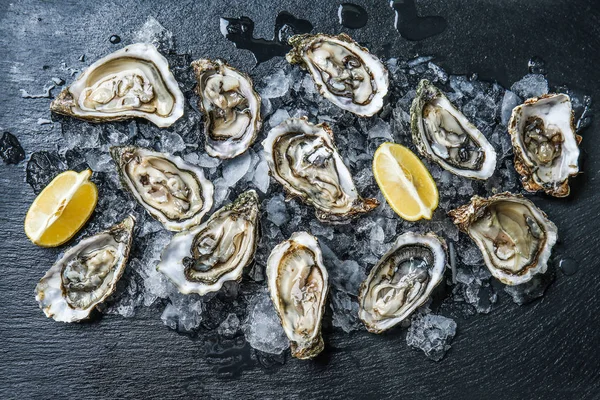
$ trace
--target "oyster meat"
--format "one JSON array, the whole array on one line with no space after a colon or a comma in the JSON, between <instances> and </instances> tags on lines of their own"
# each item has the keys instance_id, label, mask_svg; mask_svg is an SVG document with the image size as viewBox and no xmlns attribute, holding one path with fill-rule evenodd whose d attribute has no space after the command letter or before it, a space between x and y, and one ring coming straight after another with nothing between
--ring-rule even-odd
<instances>
[{"instance_id":1,"label":"oyster meat","mask_svg":"<svg viewBox=\"0 0 600 400\"><path fill-rule=\"evenodd\" d=\"M536 98L531 98L513 109L508 128L510 133L515 157L515 167L518 173L522 175L522 181L525 189L531 192L542 190L546 193L558 197L568 196L570 191L568 180L570 176L578 175L579 169L578 165L580 136L575 133L572 108L569 96L564 94L551 94Z\"/></svg>"},{"instance_id":2,"label":"oyster meat","mask_svg":"<svg viewBox=\"0 0 600 400\"><path fill-rule=\"evenodd\" d=\"M176 231L185 230L200 223L201 219L212 207L214 187L212 183L205 178L202 169L186 162L179 157L142 148L130 146L111 147L111 154L115 162L124 187L128 189L139 203L155 218L161 222L167 230Z\"/></svg>"},{"instance_id":3,"label":"oyster meat","mask_svg":"<svg viewBox=\"0 0 600 400\"><path fill-rule=\"evenodd\" d=\"M359 317L371 333L380 333L394 326L411 315L417 308L426 302L433 290L442 280L447 261L447 249L445 241L432 233L420 234L409 232L399 236L391 248L372 269L361 287L359 295Z\"/></svg>"},{"instance_id":4,"label":"oyster meat","mask_svg":"<svg viewBox=\"0 0 600 400\"><path fill-rule=\"evenodd\" d=\"M485 180L494 174L496 166L496 153L493 147L485 137L447 98L441 91L427 80L421 80L418 86L416 95L411 108L411 128L413 141L421 154L450 172L465 177Z\"/></svg>"},{"instance_id":5,"label":"oyster meat","mask_svg":"<svg viewBox=\"0 0 600 400\"><path fill-rule=\"evenodd\" d=\"M266 272L271 299L280 318L282 326L291 344L291 351L293 356L300 359L307 359L315 357L323 350L324 345L321 333L321 322L324 312L328 291L328 274L323 264L322 253L316 238L305 232L294 232L289 239L279 244L272 251L267 262Z\"/></svg>"},{"instance_id":6,"label":"oyster meat","mask_svg":"<svg viewBox=\"0 0 600 400\"><path fill-rule=\"evenodd\" d=\"M471 237L481 251L485 262L492 275L502 282L508 285L517 285L529 281L534 275L546 272L548 260L552 249L558 238L557 227L547 218L546 214L537 207L529 200L521 196L506 192L487 198L474 196L469 203L449 212L455 223L460 229Z\"/></svg>"},{"instance_id":7,"label":"oyster meat","mask_svg":"<svg viewBox=\"0 0 600 400\"><path fill-rule=\"evenodd\" d=\"M315 207L317 219L326 222L342 222L371 210L379 204L376 199L363 199L358 193L348 169L345 165L337 150L333 141L333 131L325 124L313 125L304 118L290 118L271 130L266 139L262 142L271 174L276 180L282 184L290 197L298 196L306 203Z\"/></svg>"},{"instance_id":8,"label":"oyster meat","mask_svg":"<svg viewBox=\"0 0 600 400\"><path fill-rule=\"evenodd\" d=\"M37 285L36 290L36 299L46 316L60 322L75 322L88 318L93 309L114 292L117 282L124 271L131 247L132 235L135 220L134 216L129 216L120 223L105 231L85 239L66 251L62 257L51 267Z\"/></svg>"},{"instance_id":9,"label":"oyster meat","mask_svg":"<svg viewBox=\"0 0 600 400\"><path fill-rule=\"evenodd\" d=\"M360 116L372 116L381 110L389 88L388 72L380 60L369 52L366 48L360 46L346 34L340 34L336 36L321 34L304 34L291 37L288 42L294 48L285 56L289 63L302 65L310 73L320 93L328 100L337 106Z\"/></svg>"},{"instance_id":10,"label":"oyster meat","mask_svg":"<svg viewBox=\"0 0 600 400\"><path fill-rule=\"evenodd\" d=\"M254 142L262 123L260 113L261 99L254 89L252 81L249 76L240 72L221 60L200 59L191 63L197 79L196 91L200 98L198 104L205 117L204 129L206 141L206 151L210 156L225 159L233 158L247 150Z\"/></svg>"},{"instance_id":11,"label":"oyster meat","mask_svg":"<svg viewBox=\"0 0 600 400\"><path fill-rule=\"evenodd\" d=\"M226 281L236 281L240 279L244 268L253 260L258 240L258 196L254 190L250 190L240 195L234 202L225 206L213 214L206 222L187 231L176 234L163 252L157 270L161 272L175 284L180 292L185 294L196 293L200 295L219 290Z\"/></svg>"},{"instance_id":12,"label":"oyster meat","mask_svg":"<svg viewBox=\"0 0 600 400\"><path fill-rule=\"evenodd\" d=\"M183 115L184 107L184 96L169 68L167 60L150 44L136 43L114 52L90 65L69 87L63 90L50 106L51 111L93 122L116 121L137 117L146 119L161 127L168 127Z\"/></svg>"}]
</instances>

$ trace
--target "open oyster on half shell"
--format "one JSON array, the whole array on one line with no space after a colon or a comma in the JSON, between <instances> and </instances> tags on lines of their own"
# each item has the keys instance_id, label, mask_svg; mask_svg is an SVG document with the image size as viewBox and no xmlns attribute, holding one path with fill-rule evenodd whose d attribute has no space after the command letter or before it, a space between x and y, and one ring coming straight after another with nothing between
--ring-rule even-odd
<instances>
[{"instance_id":1,"label":"open oyster on half shell","mask_svg":"<svg viewBox=\"0 0 600 400\"><path fill-rule=\"evenodd\" d=\"M422 155L435 162L450 172L464 177L484 180L492 176L496 167L496 153L493 147L485 137L447 98L441 91L427 80L421 80L418 86L416 95L411 108L411 128L413 141Z\"/></svg>"},{"instance_id":2,"label":"open oyster on half shell","mask_svg":"<svg viewBox=\"0 0 600 400\"><path fill-rule=\"evenodd\" d=\"M124 187L128 189L139 203L155 218L163 224L167 230L180 231L185 230L200 223L202 218L212 208L214 187L212 183L206 179L202 169L186 162L179 157L134 146L111 147L111 154L115 162Z\"/></svg>"},{"instance_id":3,"label":"open oyster on half shell","mask_svg":"<svg viewBox=\"0 0 600 400\"><path fill-rule=\"evenodd\" d=\"M198 104L205 117L204 129L206 141L206 151L210 156L225 159L233 158L247 150L254 142L262 123L260 114L261 102L260 97L254 89L252 80L249 76L240 72L221 60L200 59L191 63L197 79L196 91L200 98Z\"/></svg>"},{"instance_id":4,"label":"open oyster on half shell","mask_svg":"<svg viewBox=\"0 0 600 400\"><path fill-rule=\"evenodd\" d=\"M294 232L289 239L279 244L272 251L267 262L266 272L271 299L280 318L282 326L291 344L291 351L293 356L300 359L307 359L315 357L323 350L324 345L321 333L321 322L324 312L328 291L328 273L324 266L322 253L316 238L305 232Z\"/></svg>"},{"instance_id":5,"label":"open oyster on half shell","mask_svg":"<svg viewBox=\"0 0 600 400\"><path fill-rule=\"evenodd\" d=\"M120 223L105 231L84 239L73 247L67 250L64 254L47 272L36 287L36 299L46 316L60 322L76 322L88 318L91 312L101 303L114 292L117 283L124 271L131 247L133 229L135 222L135 217L129 216Z\"/></svg>"},{"instance_id":6,"label":"open oyster on half shell","mask_svg":"<svg viewBox=\"0 0 600 400\"><path fill-rule=\"evenodd\" d=\"M364 199L359 195L349 171L338 152L333 140L333 131L325 124L312 125L304 118L290 118L271 130L266 139L262 142L271 174L284 188L290 197L298 197L315 208L317 218L322 221L335 223L346 222L351 218L371 210L379 205L377 199Z\"/></svg>"},{"instance_id":7,"label":"open oyster on half shell","mask_svg":"<svg viewBox=\"0 0 600 400\"><path fill-rule=\"evenodd\" d=\"M522 196L506 192L487 198L474 196L469 203L449 212L458 228L469 235L481 250L485 262L492 275L502 282L508 285L517 285L529 281L534 275L546 272L548 260L552 249L558 238L557 228L535 204Z\"/></svg>"},{"instance_id":8,"label":"open oyster on half shell","mask_svg":"<svg viewBox=\"0 0 600 400\"><path fill-rule=\"evenodd\" d=\"M116 121L137 117L146 119L161 127L168 127L183 115L184 107L184 97L169 67L167 60L160 54L152 44L137 43L116 51L90 65L70 86L63 90L50 106L51 111L93 122Z\"/></svg>"},{"instance_id":9,"label":"open oyster on half shell","mask_svg":"<svg viewBox=\"0 0 600 400\"><path fill-rule=\"evenodd\" d=\"M336 36L321 34L305 34L292 36L288 42L294 48L285 56L289 63L300 65L309 71L320 93L328 100L337 106L360 116L371 116L380 111L383 106L389 85L388 72L380 60L345 34L340 34Z\"/></svg>"},{"instance_id":10,"label":"open oyster on half shell","mask_svg":"<svg viewBox=\"0 0 600 400\"><path fill-rule=\"evenodd\" d=\"M162 273L174 283L180 292L185 294L196 293L200 295L219 290L226 281L236 281L240 279L244 268L253 260L258 240L258 196L254 190L250 190L241 194L234 202L223 207L217 211L204 223L194 227L187 231L176 234L164 250L157 268Z\"/></svg>"},{"instance_id":11,"label":"open oyster on half shell","mask_svg":"<svg viewBox=\"0 0 600 400\"><path fill-rule=\"evenodd\" d=\"M371 333L380 333L389 329L408 317L420 306L426 302L433 290L442 281L447 261L447 249L445 241L432 233L422 234L409 232L399 236L390 249L371 270L368 276L361 286L359 296L359 317Z\"/></svg>"},{"instance_id":12,"label":"open oyster on half shell","mask_svg":"<svg viewBox=\"0 0 600 400\"><path fill-rule=\"evenodd\" d=\"M515 159L515 168L522 177L522 181L525 189L531 192L542 190L546 193L556 197L564 197L569 195L570 191L568 180L570 176L578 175L579 169L578 165L580 136L575 133L572 108L569 96L565 94L551 94L536 98L531 98L513 109L508 128L511 135Z\"/></svg>"}]
</instances>

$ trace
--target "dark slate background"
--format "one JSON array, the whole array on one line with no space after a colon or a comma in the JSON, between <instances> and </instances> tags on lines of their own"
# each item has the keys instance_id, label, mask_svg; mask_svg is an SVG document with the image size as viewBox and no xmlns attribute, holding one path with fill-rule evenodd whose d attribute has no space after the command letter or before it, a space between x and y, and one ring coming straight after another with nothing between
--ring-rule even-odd
<instances>
[{"instance_id":1,"label":"dark slate background","mask_svg":"<svg viewBox=\"0 0 600 400\"><path fill-rule=\"evenodd\" d=\"M583 174L576 179L569 199L555 199L536 195L536 201L559 227L561 242L555 252L578 259L581 270L569 278L560 273L543 298L521 308L506 299L490 314L459 321L458 333L446 358L437 364L425 358L421 352L407 348L401 329L385 335L326 333L327 352L316 361L287 360L284 366L271 372L255 366L234 379L223 380L195 340L168 330L160 321L160 309L141 309L133 319L109 315L91 323L66 325L44 318L32 294L36 283L61 251L31 246L23 232L23 218L35 195L25 180L25 161L15 166L0 165L0 255L0 399L24 398L152 398L362 398L457 399L596 399L600 398L600 226L599 219L600 121L596 120L583 134ZM14 133L24 145L27 157L34 151L55 149L56 144L43 138L54 127L37 125L37 118L49 118L48 99L22 99L18 89L39 93L63 61L76 68L81 55L92 61L128 43L132 33L152 14L175 36L178 52L198 57L222 57L259 79L268 70L269 63L251 69L254 63L250 52L237 50L219 34L219 17L247 15L256 21L256 36L272 38L275 15L283 9L312 22L316 32L347 32L380 56L407 59L418 55L436 55L436 62L452 73L474 73L507 86L527 73L527 62L533 55L544 58L551 86L563 84L591 95L596 102L600 101L600 16L598 0L493 1L489 0L458 0L416 1L421 15L444 15L449 25L444 33L417 43L405 41L393 28L394 13L385 1L354 1L369 10L368 26L354 31L341 27L337 21L337 1L158 1L21 1L0 1L0 130ZM124 40L118 47L107 40L115 33Z\"/></svg>"}]
</instances>

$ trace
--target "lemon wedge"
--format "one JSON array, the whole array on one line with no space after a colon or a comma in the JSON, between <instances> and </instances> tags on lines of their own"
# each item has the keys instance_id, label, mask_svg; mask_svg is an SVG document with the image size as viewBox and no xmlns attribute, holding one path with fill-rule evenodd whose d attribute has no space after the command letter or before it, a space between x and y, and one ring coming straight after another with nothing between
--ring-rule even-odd
<instances>
[{"instance_id":1,"label":"lemon wedge","mask_svg":"<svg viewBox=\"0 0 600 400\"><path fill-rule=\"evenodd\" d=\"M422 218L431 219L433 212L438 207L439 196L436 184L428 170L418 157L407 148L399 144L386 142L379 146L375 153L373 163L373 173L379 187L391 208L402 218L409 221L415 221Z\"/></svg>"},{"instance_id":2,"label":"lemon wedge","mask_svg":"<svg viewBox=\"0 0 600 400\"><path fill-rule=\"evenodd\" d=\"M27 213L24 226L26 235L33 243L43 247L56 247L66 242L76 234L90 217L97 203L98 193L96 185L89 180L92 171L88 169L79 173L72 171L65 171L54 178L43 190L34 201Z\"/></svg>"}]
</instances>

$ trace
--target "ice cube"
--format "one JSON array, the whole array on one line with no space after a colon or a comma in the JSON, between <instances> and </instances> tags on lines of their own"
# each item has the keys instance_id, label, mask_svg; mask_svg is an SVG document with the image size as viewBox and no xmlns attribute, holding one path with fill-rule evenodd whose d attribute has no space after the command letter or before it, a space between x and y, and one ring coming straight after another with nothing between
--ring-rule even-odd
<instances>
[{"instance_id":1,"label":"ice cube","mask_svg":"<svg viewBox=\"0 0 600 400\"><path fill-rule=\"evenodd\" d=\"M384 243L385 233L382 226L377 224L372 227L370 234L370 246L372 251L375 256L382 256L385 252L387 247Z\"/></svg>"},{"instance_id":2,"label":"ice cube","mask_svg":"<svg viewBox=\"0 0 600 400\"><path fill-rule=\"evenodd\" d=\"M223 170L222 172L224 181L229 187L233 187L249 170L252 159L251 155L247 151L245 153L234 158L223 162Z\"/></svg>"},{"instance_id":3,"label":"ice cube","mask_svg":"<svg viewBox=\"0 0 600 400\"><path fill-rule=\"evenodd\" d=\"M222 161L216 157L212 157L205 153L203 153L199 155L196 165L206 168L212 168L216 167L220 165Z\"/></svg>"},{"instance_id":4,"label":"ice cube","mask_svg":"<svg viewBox=\"0 0 600 400\"><path fill-rule=\"evenodd\" d=\"M214 188L213 203L213 209L217 209L227 200L230 193L230 186L227 181L223 178L219 178L213 181Z\"/></svg>"},{"instance_id":5,"label":"ice cube","mask_svg":"<svg viewBox=\"0 0 600 400\"><path fill-rule=\"evenodd\" d=\"M269 167L267 161L263 159L259 163L256 168L253 179L253 183L258 190L265 194L267 193L270 183Z\"/></svg>"},{"instance_id":6,"label":"ice cube","mask_svg":"<svg viewBox=\"0 0 600 400\"><path fill-rule=\"evenodd\" d=\"M503 97L500 114L501 118L502 125L507 126L513 110L516 106L522 103L522 99L510 90L506 90Z\"/></svg>"},{"instance_id":7,"label":"ice cube","mask_svg":"<svg viewBox=\"0 0 600 400\"><path fill-rule=\"evenodd\" d=\"M330 225L326 225L322 223L317 220L312 219L309 223L310 227L310 231L313 235L321 237L328 239L332 239L334 235L334 229Z\"/></svg>"},{"instance_id":8,"label":"ice cube","mask_svg":"<svg viewBox=\"0 0 600 400\"><path fill-rule=\"evenodd\" d=\"M174 49L175 45L174 41L173 34L163 26L153 17L149 16L141 27L132 34L132 43L151 43L159 50L166 53Z\"/></svg>"},{"instance_id":9,"label":"ice cube","mask_svg":"<svg viewBox=\"0 0 600 400\"><path fill-rule=\"evenodd\" d=\"M442 69L442 68L435 64L431 62L428 63L428 68L432 71L435 77L434 82L436 81L442 83L446 83L448 80L448 75L445 70Z\"/></svg>"},{"instance_id":10,"label":"ice cube","mask_svg":"<svg viewBox=\"0 0 600 400\"><path fill-rule=\"evenodd\" d=\"M100 147L101 144L100 139L103 129L101 126L82 122L80 121L70 121L70 122L62 124L62 132L65 144L65 146L61 149L65 150L74 149L79 150Z\"/></svg>"},{"instance_id":11,"label":"ice cube","mask_svg":"<svg viewBox=\"0 0 600 400\"><path fill-rule=\"evenodd\" d=\"M263 78L263 88L259 90L261 98L269 99L281 97L287 94L289 90L289 81L283 69L279 69L274 73Z\"/></svg>"},{"instance_id":12,"label":"ice cube","mask_svg":"<svg viewBox=\"0 0 600 400\"><path fill-rule=\"evenodd\" d=\"M290 118L290 116L287 110L282 108L274 112L269 119L269 125L270 127L274 127L278 125L285 120Z\"/></svg>"},{"instance_id":13,"label":"ice cube","mask_svg":"<svg viewBox=\"0 0 600 400\"><path fill-rule=\"evenodd\" d=\"M334 251L325 243L321 241L319 244L323 253L324 262L329 273L332 286L351 295L357 296L361 284L366 278L366 274L364 270L356 260L340 260Z\"/></svg>"},{"instance_id":14,"label":"ice cube","mask_svg":"<svg viewBox=\"0 0 600 400\"><path fill-rule=\"evenodd\" d=\"M221 335L227 338L233 338L238 331L240 326L240 321L235 313L230 313L225 320L221 323L217 329L217 332Z\"/></svg>"},{"instance_id":15,"label":"ice cube","mask_svg":"<svg viewBox=\"0 0 600 400\"><path fill-rule=\"evenodd\" d=\"M427 63L433 59L435 57L431 56L421 56L414 59L408 61L408 63L407 63L410 68L413 68L417 66L422 64Z\"/></svg>"},{"instance_id":16,"label":"ice cube","mask_svg":"<svg viewBox=\"0 0 600 400\"><path fill-rule=\"evenodd\" d=\"M161 230L155 233L146 235L139 256L133 258L129 264L142 277L143 283L142 294L144 306L150 306L159 298L167 298L169 294L176 290L164 275L156 270L156 266L160 259L160 255L171 239L172 233L165 230Z\"/></svg>"},{"instance_id":17,"label":"ice cube","mask_svg":"<svg viewBox=\"0 0 600 400\"><path fill-rule=\"evenodd\" d=\"M243 325L242 329L249 344L254 348L261 351L272 354L280 354L289 347L289 342L284 332L277 314L267 291L264 288L256 293L249 303L247 309L247 318Z\"/></svg>"},{"instance_id":18,"label":"ice cube","mask_svg":"<svg viewBox=\"0 0 600 400\"><path fill-rule=\"evenodd\" d=\"M304 74L302 81L302 86L304 89L306 94L310 94L310 95L318 93L314 82L312 78L309 74Z\"/></svg>"},{"instance_id":19,"label":"ice cube","mask_svg":"<svg viewBox=\"0 0 600 400\"><path fill-rule=\"evenodd\" d=\"M451 87L459 98L466 95L470 95L474 92L475 88L473 84L466 76L462 75L451 75L449 81Z\"/></svg>"},{"instance_id":20,"label":"ice cube","mask_svg":"<svg viewBox=\"0 0 600 400\"><path fill-rule=\"evenodd\" d=\"M167 131L163 133L160 137L160 142L158 145L160 151L165 153L169 153L171 154L182 151L186 149L186 145L181 136L176 133Z\"/></svg>"},{"instance_id":21,"label":"ice cube","mask_svg":"<svg viewBox=\"0 0 600 400\"><path fill-rule=\"evenodd\" d=\"M201 297L195 294L183 295L178 293L170 297L171 303L167 305L161 316L163 323L171 328L179 331L188 332L193 330L199 326L202 320L202 312L203 310Z\"/></svg>"},{"instance_id":22,"label":"ice cube","mask_svg":"<svg viewBox=\"0 0 600 400\"><path fill-rule=\"evenodd\" d=\"M465 245L460 247L458 254L460 259L464 264L469 265L478 265L483 263L483 257L481 252L477 246L473 243L469 242Z\"/></svg>"},{"instance_id":23,"label":"ice cube","mask_svg":"<svg viewBox=\"0 0 600 400\"><path fill-rule=\"evenodd\" d=\"M526 99L534 97L538 97L544 94L547 94L549 90L548 83L544 75L540 74L527 74L520 80L514 83L510 88L515 94L523 99Z\"/></svg>"},{"instance_id":24,"label":"ice cube","mask_svg":"<svg viewBox=\"0 0 600 400\"><path fill-rule=\"evenodd\" d=\"M345 292L334 289L332 289L330 296L330 306L333 312L332 319L332 323L334 327L341 328L344 332L349 333L357 330L362 329L362 324L358 317L358 301L350 296Z\"/></svg>"},{"instance_id":25,"label":"ice cube","mask_svg":"<svg viewBox=\"0 0 600 400\"><path fill-rule=\"evenodd\" d=\"M109 153L96 149L90 149L85 155L85 159L90 168L95 172L106 172L111 171L115 168L113 160Z\"/></svg>"},{"instance_id":26,"label":"ice cube","mask_svg":"<svg viewBox=\"0 0 600 400\"><path fill-rule=\"evenodd\" d=\"M267 213L267 219L277 226L279 227L283 225L289 221L289 216L286 209L285 200L283 194L278 194L269 199L266 207Z\"/></svg>"},{"instance_id":27,"label":"ice cube","mask_svg":"<svg viewBox=\"0 0 600 400\"><path fill-rule=\"evenodd\" d=\"M440 361L451 347L450 344L455 335L457 326L455 321L449 318L440 315L416 313L411 320L411 325L408 330L406 338L407 344L412 347L422 350L427 357L435 361Z\"/></svg>"},{"instance_id":28,"label":"ice cube","mask_svg":"<svg viewBox=\"0 0 600 400\"><path fill-rule=\"evenodd\" d=\"M390 125L382 119L378 119L368 132L369 139L378 138L383 138L390 141L393 141L393 137L392 137Z\"/></svg>"}]
</instances>

